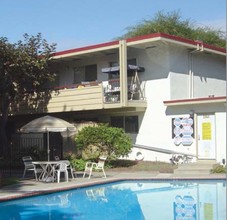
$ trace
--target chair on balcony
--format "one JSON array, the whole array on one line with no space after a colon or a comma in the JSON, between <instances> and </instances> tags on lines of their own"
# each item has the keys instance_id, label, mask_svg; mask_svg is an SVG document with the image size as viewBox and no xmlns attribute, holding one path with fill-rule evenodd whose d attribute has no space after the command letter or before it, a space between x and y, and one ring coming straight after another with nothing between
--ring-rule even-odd
<instances>
[{"instance_id":1,"label":"chair on balcony","mask_svg":"<svg viewBox=\"0 0 227 220\"><path fill-rule=\"evenodd\" d=\"M86 163L84 172L83 177L84 178L87 173L88 175L89 180L92 174L93 170L96 171L102 171L105 179L106 177L106 175L104 169L105 162L107 158L108 157L101 156L103 157L99 157L99 159L98 163L90 162L88 162Z\"/></svg>"},{"instance_id":2,"label":"chair on balcony","mask_svg":"<svg viewBox=\"0 0 227 220\"><path fill-rule=\"evenodd\" d=\"M37 174L40 173L40 175L43 171L43 169L42 168L38 168L31 162L33 161L31 156L24 156L26 157L22 157L23 163L24 163L24 167L23 178L25 178L26 171L30 171L34 172L36 180L37 181L38 179Z\"/></svg>"}]
</instances>

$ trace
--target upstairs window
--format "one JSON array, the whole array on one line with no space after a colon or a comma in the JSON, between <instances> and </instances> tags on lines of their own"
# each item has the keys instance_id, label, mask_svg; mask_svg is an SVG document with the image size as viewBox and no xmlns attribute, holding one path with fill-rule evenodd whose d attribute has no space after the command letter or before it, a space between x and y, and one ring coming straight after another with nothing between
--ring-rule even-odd
<instances>
[{"instance_id":1,"label":"upstairs window","mask_svg":"<svg viewBox=\"0 0 227 220\"><path fill-rule=\"evenodd\" d=\"M89 81L88 82L92 81L96 81L97 79L97 65L95 64L93 65L91 65L85 66L85 81Z\"/></svg>"},{"instance_id":2,"label":"upstairs window","mask_svg":"<svg viewBox=\"0 0 227 220\"><path fill-rule=\"evenodd\" d=\"M74 83L77 84L78 84L84 81L89 82L98 80L97 79L97 65L95 64L93 65L89 65L85 66L77 67L74 68Z\"/></svg>"},{"instance_id":3,"label":"upstairs window","mask_svg":"<svg viewBox=\"0 0 227 220\"><path fill-rule=\"evenodd\" d=\"M117 74L109 74L109 80L114 79L119 79L119 73L115 73ZM114 67L119 66L119 62L117 61L113 61L115 62L110 62L109 66L110 64L110 67Z\"/></svg>"}]
</instances>

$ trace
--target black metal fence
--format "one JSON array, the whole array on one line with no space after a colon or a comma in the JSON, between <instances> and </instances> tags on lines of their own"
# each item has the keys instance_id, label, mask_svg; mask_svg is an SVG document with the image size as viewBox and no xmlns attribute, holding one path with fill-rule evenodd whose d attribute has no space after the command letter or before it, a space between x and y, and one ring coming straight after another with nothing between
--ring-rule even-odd
<instances>
[{"instance_id":1,"label":"black metal fence","mask_svg":"<svg viewBox=\"0 0 227 220\"><path fill-rule=\"evenodd\" d=\"M24 167L23 160L22 162L22 157L26 156L30 156L35 160L44 160L47 156L47 151L45 146L44 139L42 135L35 135L37 136L26 134L16 134L12 136L12 141L9 147L8 154L1 157L0 158L0 177L9 176L15 176L22 175Z\"/></svg>"}]
</instances>

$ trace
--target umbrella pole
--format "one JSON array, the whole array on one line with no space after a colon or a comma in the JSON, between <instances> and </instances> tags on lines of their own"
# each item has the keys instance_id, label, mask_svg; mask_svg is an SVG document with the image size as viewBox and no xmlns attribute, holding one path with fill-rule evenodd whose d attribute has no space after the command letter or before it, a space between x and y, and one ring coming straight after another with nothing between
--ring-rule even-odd
<instances>
[{"instance_id":1,"label":"umbrella pole","mask_svg":"<svg viewBox=\"0 0 227 220\"><path fill-rule=\"evenodd\" d=\"M47 150L48 162L50 159L50 154L49 141L49 132L47 129Z\"/></svg>"}]
</instances>

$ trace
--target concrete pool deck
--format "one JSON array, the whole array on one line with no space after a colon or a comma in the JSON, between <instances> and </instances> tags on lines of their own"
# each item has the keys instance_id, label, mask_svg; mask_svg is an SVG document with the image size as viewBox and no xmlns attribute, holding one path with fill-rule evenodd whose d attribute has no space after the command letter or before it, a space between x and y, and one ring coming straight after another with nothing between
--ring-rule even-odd
<instances>
[{"instance_id":1,"label":"concrete pool deck","mask_svg":"<svg viewBox=\"0 0 227 220\"><path fill-rule=\"evenodd\" d=\"M49 193L61 190L65 190L84 187L99 184L123 180L144 180L148 179L153 180L179 180L184 179L189 180L194 179L198 180L209 179L213 179L226 180L226 174L192 175L178 175L170 173L162 173L146 171L132 172L118 172L106 171L107 178L102 178L100 173L94 174L90 179L86 178L82 178L82 173L77 174L78 177L74 179L69 178L69 182L52 183L48 183L37 181L34 179L22 179L19 183L12 185L0 188L0 201L4 201L12 199L21 198L21 197L35 195L45 193Z\"/></svg>"}]
</instances>

